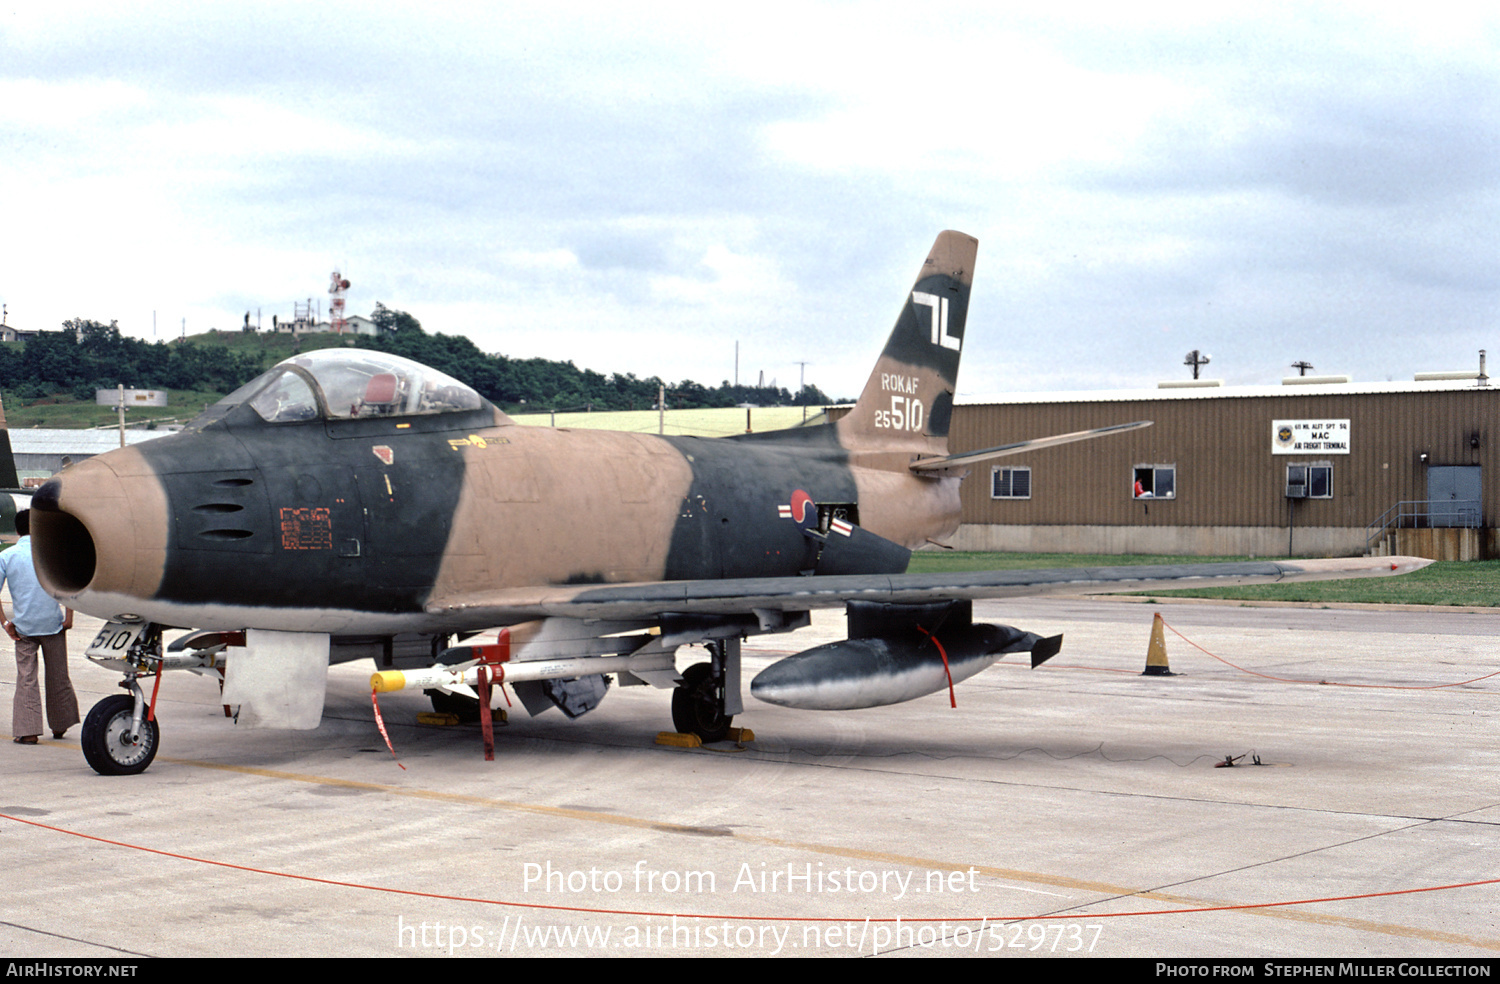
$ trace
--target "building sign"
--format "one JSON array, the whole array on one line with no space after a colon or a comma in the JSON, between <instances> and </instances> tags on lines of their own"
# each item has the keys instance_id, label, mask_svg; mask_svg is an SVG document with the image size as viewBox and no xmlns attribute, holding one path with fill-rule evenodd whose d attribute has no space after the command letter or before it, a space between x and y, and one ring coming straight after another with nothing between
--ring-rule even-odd
<instances>
[{"instance_id":1,"label":"building sign","mask_svg":"<svg viewBox=\"0 0 1500 984\"><path fill-rule=\"evenodd\" d=\"M120 407L122 399L126 407L137 406L166 407L168 403L168 392L164 390L125 389L95 389L96 406Z\"/></svg>"},{"instance_id":2,"label":"building sign","mask_svg":"<svg viewBox=\"0 0 1500 984\"><path fill-rule=\"evenodd\" d=\"M1350 454L1350 423L1348 419L1331 420L1273 420L1272 425L1272 454Z\"/></svg>"}]
</instances>

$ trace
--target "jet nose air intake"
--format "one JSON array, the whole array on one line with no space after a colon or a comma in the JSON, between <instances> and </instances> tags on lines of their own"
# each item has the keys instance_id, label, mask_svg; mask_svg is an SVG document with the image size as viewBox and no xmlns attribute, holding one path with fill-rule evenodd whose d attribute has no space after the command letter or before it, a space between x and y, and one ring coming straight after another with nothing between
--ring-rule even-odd
<instances>
[{"instance_id":1,"label":"jet nose air intake","mask_svg":"<svg viewBox=\"0 0 1500 984\"><path fill-rule=\"evenodd\" d=\"M44 484L33 497L31 530L34 560L39 580L46 590L65 601L76 601L85 596L115 595L124 598L142 599L152 597L160 586L167 545L167 503L159 480L135 449L123 449L75 464Z\"/></svg>"},{"instance_id":2,"label":"jet nose air intake","mask_svg":"<svg viewBox=\"0 0 1500 984\"><path fill-rule=\"evenodd\" d=\"M74 594L84 589L94 577L97 560L95 543L86 526L77 517L61 509L62 483L55 478L43 485L32 499L33 558L40 582L53 593Z\"/></svg>"}]
</instances>

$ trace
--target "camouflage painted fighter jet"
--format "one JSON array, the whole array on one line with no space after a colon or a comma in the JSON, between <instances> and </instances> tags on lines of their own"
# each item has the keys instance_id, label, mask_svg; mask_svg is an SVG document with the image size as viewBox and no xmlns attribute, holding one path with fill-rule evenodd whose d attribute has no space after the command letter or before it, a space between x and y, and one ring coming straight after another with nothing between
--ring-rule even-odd
<instances>
[{"instance_id":1,"label":"camouflage painted fighter jet","mask_svg":"<svg viewBox=\"0 0 1500 984\"><path fill-rule=\"evenodd\" d=\"M853 412L834 424L718 439L521 427L457 380L406 360L367 350L335 349L293 357L220 401L178 434L74 464L38 490L32 502L34 554L42 584L65 604L108 621L88 655L123 672L127 693L104 699L89 714L81 739L90 764L104 774L142 772L157 751L158 729L140 676L180 667L219 676L242 724L311 729L320 719L329 662L374 658L377 690L421 685L440 707L461 706L503 680L533 714L555 706L574 717L596 706L610 683L671 687L674 725L707 741L722 739L742 706L739 643L746 636L806 626L812 608L845 606L851 638L789 657L760 673L750 691L763 700L795 707L845 709L894 703L946 688L1010 653L1030 651L1034 666L1058 651L1061 639L971 620L971 599L1176 579L1330 576L1329 562L905 575L911 548L953 534L959 522L959 482L975 461L1147 425L1143 422L952 455L947 440L978 242L944 231L924 263ZM711 659L676 672L676 649L706 643ZM452 646L498 628L499 643ZM162 649L168 626L194 630Z\"/></svg>"}]
</instances>

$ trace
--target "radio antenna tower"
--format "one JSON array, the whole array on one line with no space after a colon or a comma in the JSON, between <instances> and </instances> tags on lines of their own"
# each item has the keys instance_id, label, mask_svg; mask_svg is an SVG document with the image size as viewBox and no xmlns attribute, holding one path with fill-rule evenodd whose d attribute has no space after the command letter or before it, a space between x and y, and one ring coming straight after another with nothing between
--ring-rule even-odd
<instances>
[{"instance_id":1,"label":"radio antenna tower","mask_svg":"<svg viewBox=\"0 0 1500 984\"><path fill-rule=\"evenodd\" d=\"M337 334L345 333L347 322L344 316L345 306L345 294L350 286L350 281L342 277L340 272L336 269L332 273L329 292L332 297L330 305L330 329Z\"/></svg>"}]
</instances>

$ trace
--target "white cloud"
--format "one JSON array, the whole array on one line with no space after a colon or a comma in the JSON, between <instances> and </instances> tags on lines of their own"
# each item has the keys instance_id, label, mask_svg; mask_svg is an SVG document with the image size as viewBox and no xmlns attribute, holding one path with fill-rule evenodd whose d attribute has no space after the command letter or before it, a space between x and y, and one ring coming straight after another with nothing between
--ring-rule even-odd
<instances>
[{"instance_id":1,"label":"white cloud","mask_svg":"<svg viewBox=\"0 0 1500 984\"><path fill-rule=\"evenodd\" d=\"M1183 351L1212 344L1226 375L1300 356L1375 378L1413 336L1465 347L1498 312L1493 264L1500 207L1500 20L1473 7L1093 5L1034 11L959 4L922 16L908 4L553 6L65 4L18 8L0 19L0 121L8 140L0 165L0 292L14 323L44 327L79 314L148 334L151 309L162 326L233 327L248 307L290 314L292 301L321 296L334 265L351 275L351 311L383 303L413 312L430 330L471 333L482 348L571 359L595 369L715 381L730 375L735 338L769 363L824 357L820 387L856 392L927 244L940 228L957 227L981 238L969 367L1003 366L1012 386L1153 379L1176 371ZM1375 324L1385 345L1361 346Z\"/></svg>"}]
</instances>

